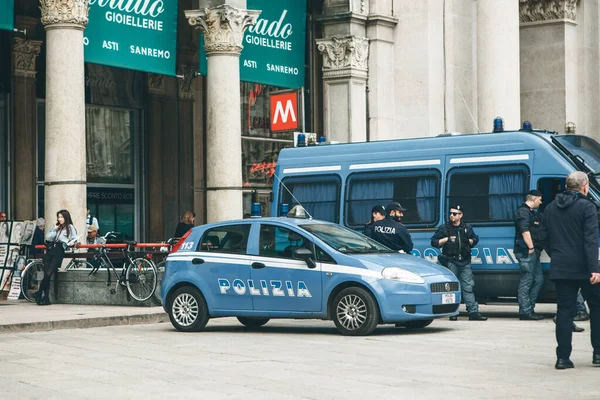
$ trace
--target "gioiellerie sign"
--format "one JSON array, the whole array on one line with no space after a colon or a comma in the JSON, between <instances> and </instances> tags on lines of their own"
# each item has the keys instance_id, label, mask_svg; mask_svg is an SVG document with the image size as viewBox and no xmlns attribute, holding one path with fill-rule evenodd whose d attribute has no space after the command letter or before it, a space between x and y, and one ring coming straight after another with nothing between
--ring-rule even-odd
<instances>
[{"instance_id":1,"label":"gioiellerie sign","mask_svg":"<svg viewBox=\"0 0 600 400\"><path fill-rule=\"evenodd\" d=\"M0 29L13 30L14 28L14 0L0 0Z\"/></svg>"},{"instance_id":2,"label":"gioiellerie sign","mask_svg":"<svg viewBox=\"0 0 600 400\"><path fill-rule=\"evenodd\" d=\"M299 88L304 86L305 63L306 7L306 0L247 0L247 9L262 11L255 25L248 28L245 33L243 41L244 48L240 57L240 79L243 81L270 85L287 88ZM207 62L202 40L200 52L200 74L207 75Z\"/></svg>"},{"instance_id":3,"label":"gioiellerie sign","mask_svg":"<svg viewBox=\"0 0 600 400\"><path fill-rule=\"evenodd\" d=\"M85 60L87 62L174 76L176 72L177 0L89 0L89 22L84 34Z\"/></svg>"}]
</instances>

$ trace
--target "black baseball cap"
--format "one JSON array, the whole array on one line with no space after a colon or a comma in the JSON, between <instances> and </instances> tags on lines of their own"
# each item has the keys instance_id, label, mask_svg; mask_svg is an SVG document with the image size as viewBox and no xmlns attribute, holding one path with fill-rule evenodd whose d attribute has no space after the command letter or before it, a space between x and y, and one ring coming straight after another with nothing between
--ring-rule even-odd
<instances>
[{"instance_id":1,"label":"black baseball cap","mask_svg":"<svg viewBox=\"0 0 600 400\"><path fill-rule=\"evenodd\" d=\"M396 202L392 202L387 205L385 210L388 214L393 210L397 210L403 212L407 210L401 206L400 203Z\"/></svg>"},{"instance_id":2,"label":"black baseball cap","mask_svg":"<svg viewBox=\"0 0 600 400\"><path fill-rule=\"evenodd\" d=\"M383 205L377 205L372 208L371 213L377 212L383 215L385 215L386 211Z\"/></svg>"},{"instance_id":3,"label":"black baseball cap","mask_svg":"<svg viewBox=\"0 0 600 400\"><path fill-rule=\"evenodd\" d=\"M449 210L453 209L457 210L461 212L463 212L463 207L458 204L454 204L449 207Z\"/></svg>"},{"instance_id":4,"label":"black baseball cap","mask_svg":"<svg viewBox=\"0 0 600 400\"><path fill-rule=\"evenodd\" d=\"M527 194L527 195L539 197L543 197L543 193L541 191L537 190L533 189L535 190L530 190Z\"/></svg>"}]
</instances>

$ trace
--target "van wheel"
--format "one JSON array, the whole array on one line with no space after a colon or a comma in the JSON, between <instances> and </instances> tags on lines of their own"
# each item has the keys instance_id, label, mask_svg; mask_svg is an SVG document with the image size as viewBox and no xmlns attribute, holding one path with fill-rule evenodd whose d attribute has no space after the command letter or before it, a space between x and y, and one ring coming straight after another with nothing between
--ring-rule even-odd
<instances>
[{"instance_id":1,"label":"van wheel","mask_svg":"<svg viewBox=\"0 0 600 400\"><path fill-rule=\"evenodd\" d=\"M194 332L201 331L205 326L209 319L208 311L205 299L201 293L197 288L190 286L185 286L176 290L172 297L169 308L169 316L172 324L177 330L185 332Z\"/></svg>"},{"instance_id":2,"label":"van wheel","mask_svg":"<svg viewBox=\"0 0 600 400\"><path fill-rule=\"evenodd\" d=\"M334 299L332 313L334 322L337 328L343 335L356 336L370 335L377 326L380 317L377 303L370 292L360 287L350 287L341 291Z\"/></svg>"},{"instance_id":3,"label":"van wheel","mask_svg":"<svg viewBox=\"0 0 600 400\"><path fill-rule=\"evenodd\" d=\"M249 328L257 328L262 326L266 324L270 319L268 318L257 318L241 317L237 317L238 321L244 325Z\"/></svg>"},{"instance_id":4,"label":"van wheel","mask_svg":"<svg viewBox=\"0 0 600 400\"><path fill-rule=\"evenodd\" d=\"M424 320L410 321L402 324L405 328L410 329L421 329L426 327L430 325L433 321L433 319L428 319L430 320Z\"/></svg>"}]
</instances>

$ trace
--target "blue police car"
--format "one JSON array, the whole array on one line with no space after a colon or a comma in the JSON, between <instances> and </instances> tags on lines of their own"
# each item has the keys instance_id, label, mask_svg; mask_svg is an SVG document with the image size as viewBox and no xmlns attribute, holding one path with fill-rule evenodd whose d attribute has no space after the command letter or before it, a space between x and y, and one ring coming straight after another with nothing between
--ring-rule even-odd
<instances>
[{"instance_id":1,"label":"blue police car","mask_svg":"<svg viewBox=\"0 0 600 400\"><path fill-rule=\"evenodd\" d=\"M414 256L395 252L355 231L332 223L308 219L286 218L260 218L221 222L200 226L191 230L179 242L167 259L161 289L163 306L175 328L181 331L201 331L210 318L234 316L245 326L257 328L267 323L270 318L303 318L332 319L340 332L346 335L369 335L380 324L394 324L410 328L425 328L436 318L456 315L461 300L459 282L449 270Z\"/></svg>"}]
</instances>

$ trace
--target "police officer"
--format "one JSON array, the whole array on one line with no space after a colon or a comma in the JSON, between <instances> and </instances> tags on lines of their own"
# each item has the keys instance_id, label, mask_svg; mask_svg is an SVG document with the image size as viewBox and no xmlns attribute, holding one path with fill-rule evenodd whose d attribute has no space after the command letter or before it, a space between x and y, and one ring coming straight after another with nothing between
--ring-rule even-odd
<instances>
[{"instance_id":1,"label":"police officer","mask_svg":"<svg viewBox=\"0 0 600 400\"><path fill-rule=\"evenodd\" d=\"M520 264L520 282L518 291L519 317L520 320L542 320L543 316L536 314L534 310L537 299L542 288L544 279L541 265L539 257L544 246L539 233L539 229L541 221L541 215L536 211L542 203L542 192L536 190L532 190L527 193L525 201L517 210L514 217L515 235L514 248L514 252Z\"/></svg>"},{"instance_id":2,"label":"police officer","mask_svg":"<svg viewBox=\"0 0 600 400\"><path fill-rule=\"evenodd\" d=\"M479 313L479 307L474 295L474 282L471 265L471 248L477 244L479 239L469 224L461 222L463 211L460 205L452 205L449 211L449 222L440 226L431 239L431 245L437 248L442 247L442 254L439 258L441 264L445 266L453 272L457 277L460 283L463 297L469 317L470 321L484 321L488 318ZM450 320L457 320L457 317L450 317Z\"/></svg>"},{"instance_id":3,"label":"police officer","mask_svg":"<svg viewBox=\"0 0 600 400\"><path fill-rule=\"evenodd\" d=\"M363 230L363 234L369 237L373 236L372 235L373 229L375 222L379 221L385 218L386 213L383 205L377 205L372 208L371 217L369 221L365 226Z\"/></svg>"},{"instance_id":4,"label":"police officer","mask_svg":"<svg viewBox=\"0 0 600 400\"><path fill-rule=\"evenodd\" d=\"M387 216L383 219L374 223L373 227L373 231L370 237L393 250L401 250L408 254L413 248L413 243L410 235L404 225L399 222L405 210L398 202L393 202L388 204L385 209Z\"/></svg>"}]
</instances>

